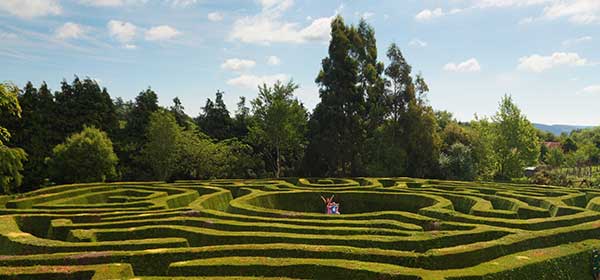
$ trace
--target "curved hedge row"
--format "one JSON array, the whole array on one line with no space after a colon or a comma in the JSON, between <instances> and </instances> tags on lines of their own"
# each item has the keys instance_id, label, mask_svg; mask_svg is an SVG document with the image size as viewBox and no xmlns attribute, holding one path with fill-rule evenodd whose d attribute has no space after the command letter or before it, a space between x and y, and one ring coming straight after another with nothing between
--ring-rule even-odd
<instances>
[{"instance_id":1,"label":"curved hedge row","mask_svg":"<svg viewBox=\"0 0 600 280\"><path fill-rule=\"evenodd\" d=\"M0 205L0 279L178 279L186 276L192 279L247 279L289 277L304 279L424 279L428 280L515 279L592 279L590 256L592 248L600 247L600 191L592 189L570 189L548 186L458 182L404 178L360 178L348 179L288 178L284 180L234 180L184 181L168 184L158 182L66 185L46 188L16 197L2 197ZM325 215L321 196L332 196L340 205L341 215Z\"/></svg>"}]
</instances>

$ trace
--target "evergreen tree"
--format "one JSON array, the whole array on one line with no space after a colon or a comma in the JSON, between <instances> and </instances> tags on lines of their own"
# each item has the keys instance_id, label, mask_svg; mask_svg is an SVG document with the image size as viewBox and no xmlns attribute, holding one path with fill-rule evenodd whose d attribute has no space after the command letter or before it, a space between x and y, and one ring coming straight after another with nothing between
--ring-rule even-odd
<instances>
[{"instance_id":1,"label":"evergreen tree","mask_svg":"<svg viewBox=\"0 0 600 280\"><path fill-rule=\"evenodd\" d=\"M574 140L570 137L567 137L562 143L562 148L564 152L565 153L569 153L577 151L577 145Z\"/></svg>"},{"instance_id":2,"label":"evergreen tree","mask_svg":"<svg viewBox=\"0 0 600 280\"><path fill-rule=\"evenodd\" d=\"M57 92L55 96L56 106L60 114L56 120L57 127L62 133L63 138L71 134L81 130L85 126L94 126L110 134L114 133L118 128L118 123L114 105L110 96L105 88L101 88L95 80L88 78L81 80L76 76L74 80L70 85L64 79L61 85L61 91Z\"/></svg>"},{"instance_id":3,"label":"evergreen tree","mask_svg":"<svg viewBox=\"0 0 600 280\"><path fill-rule=\"evenodd\" d=\"M434 176L437 170L441 141L438 134L438 127L435 116L431 107L426 104L425 96L429 89L423 78L418 74L414 83L411 74L412 67L407 63L400 50L396 45L392 44L389 48L387 54L390 63L384 71L387 78L385 94L385 111L386 122L378 129L378 133L369 141L371 154L368 165L370 171L383 176L411 176L415 177Z\"/></svg>"},{"instance_id":4,"label":"evergreen tree","mask_svg":"<svg viewBox=\"0 0 600 280\"><path fill-rule=\"evenodd\" d=\"M438 127L433 109L429 106L424 98L429 89L422 77L418 74L415 87L419 98L412 99L408 104L408 109L405 120L406 124L405 129L405 143L407 143L406 149L408 158L407 165L407 175L413 177L434 177L438 175L439 160L441 140L437 131Z\"/></svg>"},{"instance_id":5,"label":"evergreen tree","mask_svg":"<svg viewBox=\"0 0 600 280\"><path fill-rule=\"evenodd\" d=\"M359 65L359 82L360 80L359 90L366 99L364 120L366 121L367 137L370 137L373 131L378 127L383 124L387 109L385 106L385 81L382 76L384 69L383 63L377 60L377 49L374 29L362 18L357 29L357 33L354 39L354 44L356 48L357 58Z\"/></svg>"},{"instance_id":6,"label":"evergreen tree","mask_svg":"<svg viewBox=\"0 0 600 280\"><path fill-rule=\"evenodd\" d=\"M310 174L318 176L356 176L362 173L361 151L363 150L366 135L364 118L366 109L365 99L360 87L359 64L356 43L356 31L354 27L346 26L341 16L337 16L331 23L331 39L329 47L329 55L322 60L322 68L315 81L320 87L320 95L321 101L316 107L311 118L309 126L310 131L309 136L310 141L305 165Z\"/></svg>"},{"instance_id":7,"label":"evergreen tree","mask_svg":"<svg viewBox=\"0 0 600 280\"><path fill-rule=\"evenodd\" d=\"M52 155L52 148L63 141L64 137L56 125L56 120L61 117L55 112L59 111L54 102L52 94L45 82L41 84L39 90L34 87L29 81L19 96L19 101L23 109L21 121L19 123L19 129L15 131L13 142L24 149L29 156L29 160L24 164L24 182L25 190L29 190L44 185L47 178L49 178L48 168L44 159Z\"/></svg>"},{"instance_id":8,"label":"evergreen tree","mask_svg":"<svg viewBox=\"0 0 600 280\"><path fill-rule=\"evenodd\" d=\"M179 98L175 97L173 100L173 104L169 109L169 110L174 116L179 126L187 130L192 130L194 129L196 125L193 120L193 119L188 116L184 111L184 108Z\"/></svg>"},{"instance_id":9,"label":"evergreen tree","mask_svg":"<svg viewBox=\"0 0 600 280\"><path fill-rule=\"evenodd\" d=\"M237 108L234 121L234 131L233 135L239 139L242 139L248 135L249 131L248 127L249 127L251 121L250 108L246 106L246 98L241 95L240 100L237 104Z\"/></svg>"},{"instance_id":10,"label":"evergreen tree","mask_svg":"<svg viewBox=\"0 0 600 280\"><path fill-rule=\"evenodd\" d=\"M129 112L126 116L126 121L125 128L121 130L116 138L116 151L120 160L119 171L120 175L126 180L135 180L148 179L150 175L146 166L140 165L134 161L134 157L140 153L143 145L147 142L146 131L149 124L151 114L159 109L157 94L149 88L139 93Z\"/></svg>"},{"instance_id":11,"label":"evergreen tree","mask_svg":"<svg viewBox=\"0 0 600 280\"><path fill-rule=\"evenodd\" d=\"M206 105L202 109L203 113L196 119L197 124L201 130L211 137L220 140L231 138L233 135L233 121L223 101L223 96L224 92L220 91L217 91L214 103L211 99L207 99Z\"/></svg>"}]
</instances>

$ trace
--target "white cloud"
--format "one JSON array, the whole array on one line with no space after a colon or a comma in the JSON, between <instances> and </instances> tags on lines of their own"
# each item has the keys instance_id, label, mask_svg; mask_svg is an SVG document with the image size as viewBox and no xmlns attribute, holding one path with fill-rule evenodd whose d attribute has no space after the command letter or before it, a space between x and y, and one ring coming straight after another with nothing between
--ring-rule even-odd
<instances>
[{"instance_id":1,"label":"white cloud","mask_svg":"<svg viewBox=\"0 0 600 280\"><path fill-rule=\"evenodd\" d=\"M417 38L416 38L414 39L413 39L409 42L409 46L415 47L419 47L422 48L427 46L428 44L428 43Z\"/></svg>"},{"instance_id":2,"label":"white cloud","mask_svg":"<svg viewBox=\"0 0 600 280\"><path fill-rule=\"evenodd\" d=\"M303 43L313 41L327 41L329 38L330 28L330 24L333 17L325 17L314 19L311 24L305 27L301 27L299 23L282 21L282 14L293 5L293 1L289 0L260 0L262 7L261 13L239 19L234 22L232 31L230 34L230 39L235 40L239 40L246 43L257 43L261 44L278 43Z\"/></svg>"},{"instance_id":3,"label":"white cloud","mask_svg":"<svg viewBox=\"0 0 600 280\"><path fill-rule=\"evenodd\" d=\"M278 65L282 62L281 61L277 56L269 56L267 60L267 63L270 65Z\"/></svg>"},{"instance_id":4,"label":"white cloud","mask_svg":"<svg viewBox=\"0 0 600 280\"><path fill-rule=\"evenodd\" d=\"M169 40L181 34L182 33L173 28L167 25L160 25L162 26L157 26L150 29L145 32L145 39L149 41L158 41Z\"/></svg>"},{"instance_id":5,"label":"white cloud","mask_svg":"<svg viewBox=\"0 0 600 280\"><path fill-rule=\"evenodd\" d=\"M292 6L293 6L294 2L293 0L259 0L260 3L264 12L268 10L273 11L282 12L288 9Z\"/></svg>"},{"instance_id":6,"label":"white cloud","mask_svg":"<svg viewBox=\"0 0 600 280\"><path fill-rule=\"evenodd\" d=\"M365 12L361 14L357 13L357 15L366 20L371 18L376 14L372 12Z\"/></svg>"},{"instance_id":7,"label":"white cloud","mask_svg":"<svg viewBox=\"0 0 600 280\"><path fill-rule=\"evenodd\" d=\"M104 7L113 7L120 6L124 5L124 2L121 0L81 0L80 3L86 5Z\"/></svg>"},{"instance_id":8,"label":"white cloud","mask_svg":"<svg viewBox=\"0 0 600 280\"><path fill-rule=\"evenodd\" d=\"M583 89L582 92L588 94L600 94L600 85L592 85Z\"/></svg>"},{"instance_id":9,"label":"white cloud","mask_svg":"<svg viewBox=\"0 0 600 280\"><path fill-rule=\"evenodd\" d=\"M127 5L141 4L145 4L149 0L80 0L79 3L84 5L100 7L117 7Z\"/></svg>"},{"instance_id":10,"label":"white cloud","mask_svg":"<svg viewBox=\"0 0 600 280\"><path fill-rule=\"evenodd\" d=\"M600 1L596 0L474 0L474 7L481 8L492 8L515 7L538 5L544 5L542 16L537 19L553 20L561 18L566 18L571 22L581 24L600 23ZM534 18L526 18L520 22L523 23L529 23L534 21Z\"/></svg>"},{"instance_id":11,"label":"white cloud","mask_svg":"<svg viewBox=\"0 0 600 280\"><path fill-rule=\"evenodd\" d=\"M110 36L114 37L122 43L127 43L131 41L136 36L137 27L131 23L127 22L124 22L116 20L110 20L107 25L109 32Z\"/></svg>"},{"instance_id":12,"label":"white cloud","mask_svg":"<svg viewBox=\"0 0 600 280\"><path fill-rule=\"evenodd\" d=\"M481 8L507 7L529 6L543 4L551 2L556 0L475 0L475 6Z\"/></svg>"},{"instance_id":13,"label":"white cloud","mask_svg":"<svg viewBox=\"0 0 600 280\"><path fill-rule=\"evenodd\" d=\"M165 0L166 3L168 3L173 6L178 7L186 7L197 3L199 1L197 0Z\"/></svg>"},{"instance_id":14,"label":"white cloud","mask_svg":"<svg viewBox=\"0 0 600 280\"><path fill-rule=\"evenodd\" d=\"M583 66L587 65L587 60L581 57L576 53L572 53L556 52L549 56L541 56L537 54L520 58L519 61L518 69L528 71L539 73L552 68L560 66Z\"/></svg>"},{"instance_id":15,"label":"white cloud","mask_svg":"<svg viewBox=\"0 0 600 280\"><path fill-rule=\"evenodd\" d=\"M584 43L592 40L592 37L590 36L584 36L582 37L571 39L566 40L562 42L562 46L566 47L570 47Z\"/></svg>"},{"instance_id":16,"label":"white cloud","mask_svg":"<svg viewBox=\"0 0 600 280\"><path fill-rule=\"evenodd\" d=\"M126 5L132 5L145 4L149 2L149 0L79 0L79 3L85 5L101 7L118 7ZM170 5L174 7L186 7L194 4L198 2L198 0L162 0L163 3Z\"/></svg>"},{"instance_id":17,"label":"white cloud","mask_svg":"<svg viewBox=\"0 0 600 280\"><path fill-rule=\"evenodd\" d=\"M85 33L85 28L82 26L78 24L70 22L67 22L56 30L55 33L56 38L63 40L64 39L78 38L84 35Z\"/></svg>"},{"instance_id":18,"label":"white cloud","mask_svg":"<svg viewBox=\"0 0 600 280\"><path fill-rule=\"evenodd\" d=\"M137 48L137 46L133 44L126 44L123 46L125 49L129 49L132 50Z\"/></svg>"},{"instance_id":19,"label":"white cloud","mask_svg":"<svg viewBox=\"0 0 600 280\"><path fill-rule=\"evenodd\" d=\"M62 13L62 8L57 0L0 0L0 10L7 12L11 14L22 18L31 19L31 18L49 15L58 15Z\"/></svg>"},{"instance_id":20,"label":"white cloud","mask_svg":"<svg viewBox=\"0 0 600 280\"><path fill-rule=\"evenodd\" d=\"M252 68L256 65L256 62L253 60L240 59L236 58L231 58L233 59L228 59L223 63L221 64L221 68L224 69L234 71L241 71L246 70Z\"/></svg>"},{"instance_id":21,"label":"white cloud","mask_svg":"<svg viewBox=\"0 0 600 280\"><path fill-rule=\"evenodd\" d=\"M481 67L479 63L476 58L472 58L465 61L457 64L452 62L447 64L444 66L444 70L454 72L477 72L481 71Z\"/></svg>"},{"instance_id":22,"label":"white cloud","mask_svg":"<svg viewBox=\"0 0 600 280\"><path fill-rule=\"evenodd\" d=\"M550 5L544 8L543 17L547 19L556 19L566 17L570 22L581 24L600 23L600 1L596 0L572 0L570 1L555 1Z\"/></svg>"},{"instance_id":23,"label":"white cloud","mask_svg":"<svg viewBox=\"0 0 600 280\"><path fill-rule=\"evenodd\" d=\"M440 8L433 9L435 10L426 9L418 13L415 17L416 20L419 21L426 21L431 20L435 18L443 16L444 14L443 10Z\"/></svg>"},{"instance_id":24,"label":"white cloud","mask_svg":"<svg viewBox=\"0 0 600 280\"><path fill-rule=\"evenodd\" d=\"M257 89L258 86L264 83L269 84L273 84L277 81L285 82L290 80L290 76L286 74L279 74L259 76L246 74L244 74L229 80L228 79L227 84L229 85L246 88L251 89Z\"/></svg>"},{"instance_id":25,"label":"white cloud","mask_svg":"<svg viewBox=\"0 0 600 280\"><path fill-rule=\"evenodd\" d=\"M441 8L437 8L432 10L428 9L423 10L420 12L415 16L415 20L423 22L431 20L435 18L441 17L443 16L457 14L463 12L463 9L454 8L449 11L445 11Z\"/></svg>"},{"instance_id":26,"label":"white cloud","mask_svg":"<svg viewBox=\"0 0 600 280\"><path fill-rule=\"evenodd\" d=\"M223 20L223 18L224 18L222 14L218 12L210 12L207 17L210 21L217 22Z\"/></svg>"}]
</instances>

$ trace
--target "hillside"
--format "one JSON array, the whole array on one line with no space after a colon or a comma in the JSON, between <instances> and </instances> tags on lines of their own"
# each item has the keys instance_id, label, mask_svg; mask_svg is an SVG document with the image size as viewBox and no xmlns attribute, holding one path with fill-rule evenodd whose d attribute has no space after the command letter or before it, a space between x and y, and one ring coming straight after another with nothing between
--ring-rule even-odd
<instances>
[{"instance_id":1,"label":"hillside","mask_svg":"<svg viewBox=\"0 0 600 280\"><path fill-rule=\"evenodd\" d=\"M568 134L569 133L574 130L581 129L589 128L593 126L589 126L569 125L562 125L558 124L554 125L550 125L544 124L534 123L533 125L537 128L544 131L554 133L552 134L559 135L564 132Z\"/></svg>"}]
</instances>

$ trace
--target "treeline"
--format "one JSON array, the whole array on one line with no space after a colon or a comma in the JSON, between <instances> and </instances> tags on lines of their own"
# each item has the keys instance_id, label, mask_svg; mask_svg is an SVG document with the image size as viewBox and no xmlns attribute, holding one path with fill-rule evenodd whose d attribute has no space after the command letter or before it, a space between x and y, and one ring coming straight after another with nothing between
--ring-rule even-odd
<instances>
[{"instance_id":1,"label":"treeline","mask_svg":"<svg viewBox=\"0 0 600 280\"><path fill-rule=\"evenodd\" d=\"M248 102L242 96L234 113L230 112L223 102L223 92L217 91L214 99L209 99L197 117L187 116L178 97L169 108L159 106L156 92L150 89L144 90L132 101L111 98L106 88L102 88L93 80L76 78L70 83L64 80L59 90L52 92L44 82L37 88L30 83L20 90L7 84L2 90L2 96L13 96L0 104L2 134L2 151L11 149L14 155L9 159L3 155L0 164L0 176L5 192L16 189L23 174L23 191L49 184L113 180L168 180L214 178L245 178L295 176L401 176L475 180L508 179L522 176L523 167L537 163L540 151L540 142L536 131L507 95L502 99L497 114L490 119L477 119L469 123L458 123L449 112L434 110L427 102L428 87L423 75L413 75L412 68L394 43L387 50L388 66L378 60L374 29L362 20L357 26L345 24L339 16L332 21L328 56L324 58L316 80L321 101L311 114L293 94L298 86L292 82L259 86L257 98Z\"/></svg>"},{"instance_id":2,"label":"treeline","mask_svg":"<svg viewBox=\"0 0 600 280\"><path fill-rule=\"evenodd\" d=\"M542 166L532 179L534 183L548 184L578 187L584 185L600 186L600 127L581 129L575 130L569 133L563 133L558 136L551 133L539 132L540 139L546 144L542 145L539 162Z\"/></svg>"}]
</instances>

